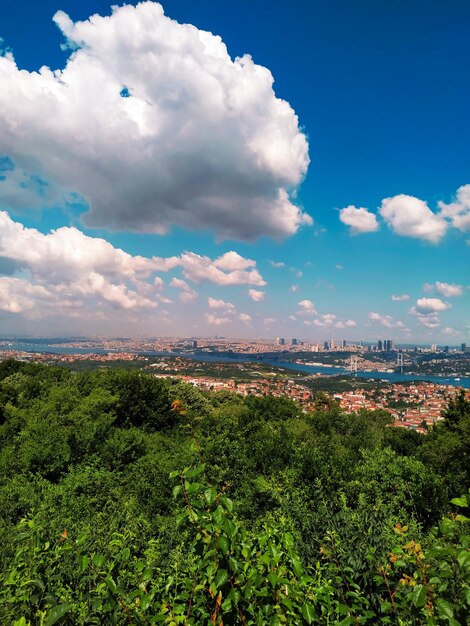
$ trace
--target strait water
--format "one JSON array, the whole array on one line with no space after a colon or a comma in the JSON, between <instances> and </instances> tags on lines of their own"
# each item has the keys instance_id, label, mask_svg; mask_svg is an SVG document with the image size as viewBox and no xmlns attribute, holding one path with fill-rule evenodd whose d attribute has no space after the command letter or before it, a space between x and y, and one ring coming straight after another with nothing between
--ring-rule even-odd
<instances>
[{"instance_id":1,"label":"strait water","mask_svg":"<svg viewBox=\"0 0 470 626\"><path fill-rule=\"evenodd\" d=\"M222 354L212 354L202 353L190 354L183 352L172 352L142 351L137 354L148 356L178 356L204 362L216 362L231 363L252 362L305 372L309 374L318 373L326 375L352 375L346 368L335 367L304 365L274 359L260 355L253 357L234 354L229 356ZM405 374L386 372L357 371L357 377L368 379L379 379L393 383L419 381L428 381L439 384L457 386L470 389L470 377L440 376ZM85 354L89 353L100 354L108 353L113 351L96 348L73 348L57 345L51 345L43 343L22 343L13 342L0 345L0 351L13 350L35 353L56 354Z\"/></svg>"}]
</instances>

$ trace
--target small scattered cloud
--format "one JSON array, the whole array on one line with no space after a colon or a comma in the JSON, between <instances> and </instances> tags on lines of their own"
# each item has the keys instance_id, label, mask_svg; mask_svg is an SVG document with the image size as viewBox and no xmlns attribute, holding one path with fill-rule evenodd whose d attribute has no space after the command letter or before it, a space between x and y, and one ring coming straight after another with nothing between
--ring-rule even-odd
<instances>
[{"instance_id":1,"label":"small scattered cloud","mask_svg":"<svg viewBox=\"0 0 470 626\"><path fill-rule=\"evenodd\" d=\"M408 301L410 298L409 294L403 294L399 295L392 295L391 298L392 301L399 302Z\"/></svg>"},{"instance_id":2,"label":"small scattered cloud","mask_svg":"<svg viewBox=\"0 0 470 626\"><path fill-rule=\"evenodd\" d=\"M386 328L394 328L405 329L406 327L404 323L399 320L395 320L392 316L379 314L378 312L370 312L368 315L369 320L382 326Z\"/></svg>"},{"instance_id":3,"label":"small scattered cloud","mask_svg":"<svg viewBox=\"0 0 470 626\"><path fill-rule=\"evenodd\" d=\"M221 299L217 299L210 297L208 299L208 304L210 309L220 310L227 312L236 310L234 304L225 301Z\"/></svg>"},{"instance_id":4,"label":"small scattered cloud","mask_svg":"<svg viewBox=\"0 0 470 626\"><path fill-rule=\"evenodd\" d=\"M252 319L250 315L245 313L239 313L239 316L238 316L240 320L241 321L246 324L250 324Z\"/></svg>"},{"instance_id":5,"label":"small scattered cloud","mask_svg":"<svg viewBox=\"0 0 470 626\"><path fill-rule=\"evenodd\" d=\"M186 281L177 278L173 278L170 282L170 287L172 287L180 290L179 297L180 301L186 303L191 302L198 298L198 293L190 287Z\"/></svg>"},{"instance_id":6,"label":"small scattered cloud","mask_svg":"<svg viewBox=\"0 0 470 626\"><path fill-rule=\"evenodd\" d=\"M298 304L300 308L299 314L306 314L313 315L317 313L314 303L311 300L305 299L301 301Z\"/></svg>"},{"instance_id":7,"label":"small scattered cloud","mask_svg":"<svg viewBox=\"0 0 470 626\"><path fill-rule=\"evenodd\" d=\"M253 289L249 289L247 293L250 298L255 302L260 302L264 300L265 296L265 292L260 290Z\"/></svg>"},{"instance_id":8,"label":"small scattered cloud","mask_svg":"<svg viewBox=\"0 0 470 626\"><path fill-rule=\"evenodd\" d=\"M441 330L442 334L450 336L454 336L458 334L457 330L451 327L446 327Z\"/></svg>"},{"instance_id":9,"label":"small scattered cloud","mask_svg":"<svg viewBox=\"0 0 470 626\"><path fill-rule=\"evenodd\" d=\"M284 262L280 262L270 261L270 264L275 268L283 268L285 267L285 263Z\"/></svg>"},{"instance_id":10,"label":"small scattered cloud","mask_svg":"<svg viewBox=\"0 0 470 626\"><path fill-rule=\"evenodd\" d=\"M464 290L463 286L456 284L451 284L443 282L437 281L434 283L425 283L423 286L424 291L429 292L434 292L445 297L457 297L462 295Z\"/></svg>"},{"instance_id":11,"label":"small scattered cloud","mask_svg":"<svg viewBox=\"0 0 470 626\"><path fill-rule=\"evenodd\" d=\"M222 286L239 285L245 285L264 286L266 283L261 276L257 269L255 268L256 262L249 259L245 259L236 253L232 252L227 253L213 260L206 256L199 255L192 252L185 252L179 257L172 257L174 266L182 266L184 277L194 282L198 283L206 281Z\"/></svg>"},{"instance_id":12,"label":"small scattered cloud","mask_svg":"<svg viewBox=\"0 0 470 626\"><path fill-rule=\"evenodd\" d=\"M361 207L356 207L351 205L340 210L340 221L347 225L350 229L350 234L355 235L363 233L374 232L378 230L379 226L376 215L372 213L365 208Z\"/></svg>"},{"instance_id":13,"label":"small scattered cloud","mask_svg":"<svg viewBox=\"0 0 470 626\"><path fill-rule=\"evenodd\" d=\"M192 302L197 299L198 295L197 291L192 290L190 291L184 291L180 292L179 297L180 301L184 303L187 303Z\"/></svg>"},{"instance_id":14,"label":"small scattered cloud","mask_svg":"<svg viewBox=\"0 0 470 626\"><path fill-rule=\"evenodd\" d=\"M214 314L208 313L205 314L205 315L207 323L214 326L219 326L227 324L231 322L231 319L228 317L224 317L218 316Z\"/></svg>"},{"instance_id":15,"label":"small scattered cloud","mask_svg":"<svg viewBox=\"0 0 470 626\"><path fill-rule=\"evenodd\" d=\"M417 301L415 306L411 307L410 313L416 317L420 324L428 328L432 329L436 328L440 325L440 321L438 313L449 309L452 305L437 298L419 298Z\"/></svg>"},{"instance_id":16,"label":"small scattered cloud","mask_svg":"<svg viewBox=\"0 0 470 626\"><path fill-rule=\"evenodd\" d=\"M270 317L266 317L268 318L264 318L262 322L264 326L265 325L270 325L277 321L275 320L277 319Z\"/></svg>"}]
</instances>

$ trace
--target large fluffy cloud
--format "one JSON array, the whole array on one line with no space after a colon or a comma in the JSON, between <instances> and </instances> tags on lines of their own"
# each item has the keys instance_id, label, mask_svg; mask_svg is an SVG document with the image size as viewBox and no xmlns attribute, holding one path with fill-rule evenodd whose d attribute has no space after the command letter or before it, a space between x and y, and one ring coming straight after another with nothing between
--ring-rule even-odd
<instances>
[{"instance_id":1,"label":"large fluffy cloud","mask_svg":"<svg viewBox=\"0 0 470 626\"><path fill-rule=\"evenodd\" d=\"M378 231L379 225L375 214L370 212L365 208L351 205L340 210L340 220L345 224L350 227L351 234L355 234Z\"/></svg>"},{"instance_id":2,"label":"large fluffy cloud","mask_svg":"<svg viewBox=\"0 0 470 626\"><path fill-rule=\"evenodd\" d=\"M383 199L379 212L389 226L396 234L416 238L427 240L433 243L440 241L445 234L447 229L447 223L443 217L432 212L427 203L415 197L403 194Z\"/></svg>"},{"instance_id":3,"label":"large fluffy cloud","mask_svg":"<svg viewBox=\"0 0 470 626\"><path fill-rule=\"evenodd\" d=\"M264 281L255 266L255 262L230 251L213 260L190 252L168 258L133 256L100 238L89 237L75 227L64 227L46 234L13 221L7 213L0 211L0 273L7 274L1 281L0 289L1 297L0 310L16 313L32 310L36 301L44 309L53 305L62 308L73 302L78 310L90 298L95 302L108 304L116 308L132 310L152 309L158 306L158 302L171 303L161 292L164 285L162 278L154 274L178 269L186 279L196 283L204 281L219 285L265 285ZM191 302L198 295L183 278L173 277L169 285L180 291L179 297L182 302Z\"/></svg>"},{"instance_id":4,"label":"large fluffy cloud","mask_svg":"<svg viewBox=\"0 0 470 626\"><path fill-rule=\"evenodd\" d=\"M307 170L309 161L306 137L299 129L297 116L289 104L275 96L271 71L257 64L248 55L232 60L221 38L187 24L180 24L166 17L160 4L145 1L136 6L115 7L110 17L94 15L85 21L73 23L65 13L58 11L53 18L66 37L72 51L64 69L54 71L44 66L37 73L19 69L10 53L0 58L0 154L8 155L22 172L42 177L60 188L79 193L90 206L84 218L89 226L163 233L173 224L192 229L211 229L220 237L251 240L263 235L282 237L295 233L300 226L313 220L290 201Z\"/></svg>"}]
</instances>

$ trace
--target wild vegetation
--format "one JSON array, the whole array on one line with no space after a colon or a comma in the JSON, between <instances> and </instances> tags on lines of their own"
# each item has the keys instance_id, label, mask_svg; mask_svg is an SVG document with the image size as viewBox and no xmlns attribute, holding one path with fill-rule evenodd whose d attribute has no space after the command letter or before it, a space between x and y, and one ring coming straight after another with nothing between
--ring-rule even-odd
<instances>
[{"instance_id":1,"label":"wild vegetation","mask_svg":"<svg viewBox=\"0 0 470 626\"><path fill-rule=\"evenodd\" d=\"M445 410L444 419L426 436L390 427L387 412L343 413L329 397L318 393L315 413L307 414L287 398L241 397L224 391L208 395L177 381L168 382L140 372L111 369L76 373L60 368L6 361L0 363L0 623L7 625L164 624L173 625L435 624L466 625L470 611L470 534L469 530L470 442L470 403L461 395Z\"/></svg>"}]
</instances>

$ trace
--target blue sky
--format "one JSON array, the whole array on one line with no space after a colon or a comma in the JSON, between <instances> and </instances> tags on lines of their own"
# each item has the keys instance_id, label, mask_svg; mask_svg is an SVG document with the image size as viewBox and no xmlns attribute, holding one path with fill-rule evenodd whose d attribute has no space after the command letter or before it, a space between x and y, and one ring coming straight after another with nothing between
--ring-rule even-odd
<instances>
[{"instance_id":1,"label":"blue sky","mask_svg":"<svg viewBox=\"0 0 470 626\"><path fill-rule=\"evenodd\" d=\"M241 1L236 3L172 0L162 3L167 20L151 5L116 11L111 21L92 20L92 28L74 24L94 14L111 15L108 2L43 1L39 3L4 0L0 12L0 32L4 50L0 109L0 211L5 211L0 231L0 322L5 334L169 334L356 339L392 338L397 341L454 344L470 340L470 196L469 51L466 39L470 14L468 2L281 2ZM210 49L200 50L200 30L221 36ZM74 68L62 75L35 74L43 65L57 71L75 59ZM256 65L231 63L247 53ZM259 65L272 72L274 92ZM120 81L129 93L129 98L117 97ZM220 60L222 41L231 58Z\"/></svg>"}]
</instances>

